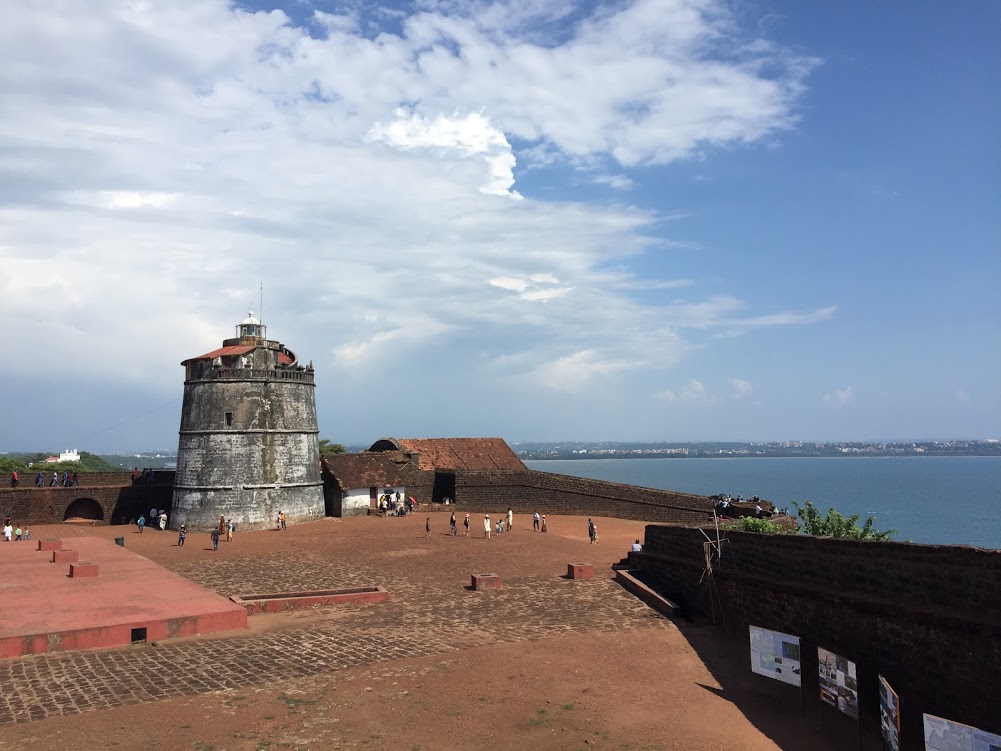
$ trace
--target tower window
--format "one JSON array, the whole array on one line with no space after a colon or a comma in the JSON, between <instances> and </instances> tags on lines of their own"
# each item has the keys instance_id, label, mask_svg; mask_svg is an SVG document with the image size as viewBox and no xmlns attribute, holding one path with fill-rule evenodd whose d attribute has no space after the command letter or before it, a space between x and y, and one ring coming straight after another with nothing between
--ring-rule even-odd
<instances>
[{"instance_id":1,"label":"tower window","mask_svg":"<svg viewBox=\"0 0 1001 751\"><path fill-rule=\"evenodd\" d=\"M226 412L225 417L226 427L232 427L233 423L233 412Z\"/></svg>"}]
</instances>

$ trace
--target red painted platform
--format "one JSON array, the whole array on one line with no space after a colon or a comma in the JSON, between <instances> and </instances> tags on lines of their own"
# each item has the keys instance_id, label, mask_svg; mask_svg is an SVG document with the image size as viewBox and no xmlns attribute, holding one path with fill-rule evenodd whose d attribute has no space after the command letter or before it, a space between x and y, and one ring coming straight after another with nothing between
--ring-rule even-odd
<instances>
[{"instance_id":1,"label":"red painted platform","mask_svg":"<svg viewBox=\"0 0 1001 751\"><path fill-rule=\"evenodd\" d=\"M90 537L73 538L72 548L80 554L80 560L99 565L100 576L85 578L69 578L67 565L51 563L51 553L41 552L33 544L18 542L0 544L0 603L8 603L0 618L0 658L55 651L118 646L142 640L144 628L146 641L246 628L246 609L108 540Z\"/></svg>"},{"instance_id":2,"label":"red painted platform","mask_svg":"<svg viewBox=\"0 0 1001 751\"><path fill-rule=\"evenodd\" d=\"M589 579L594 578L595 574L594 565L587 563L567 563L567 578L572 579Z\"/></svg>"}]
</instances>

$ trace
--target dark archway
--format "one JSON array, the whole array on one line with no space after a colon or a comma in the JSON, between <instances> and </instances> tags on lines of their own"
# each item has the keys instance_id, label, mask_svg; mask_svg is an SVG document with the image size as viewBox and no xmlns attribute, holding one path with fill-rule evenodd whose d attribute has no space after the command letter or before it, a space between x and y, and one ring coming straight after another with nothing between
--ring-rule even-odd
<instances>
[{"instance_id":1,"label":"dark archway","mask_svg":"<svg viewBox=\"0 0 1001 751\"><path fill-rule=\"evenodd\" d=\"M104 510L100 503L95 500L87 498L82 498L73 501L67 508L64 514L64 522L71 519L81 519L97 521L104 521Z\"/></svg>"}]
</instances>

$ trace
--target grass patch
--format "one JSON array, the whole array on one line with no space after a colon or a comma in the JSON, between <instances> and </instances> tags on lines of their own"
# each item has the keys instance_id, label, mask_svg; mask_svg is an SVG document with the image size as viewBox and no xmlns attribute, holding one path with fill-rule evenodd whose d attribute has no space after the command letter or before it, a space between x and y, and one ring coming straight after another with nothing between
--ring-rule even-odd
<instances>
[{"instance_id":1,"label":"grass patch","mask_svg":"<svg viewBox=\"0 0 1001 751\"><path fill-rule=\"evenodd\" d=\"M573 703L563 704L562 709L565 711L571 711L575 708Z\"/></svg>"},{"instance_id":2,"label":"grass patch","mask_svg":"<svg viewBox=\"0 0 1001 751\"><path fill-rule=\"evenodd\" d=\"M299 712L300 707L317 703L317 699L309 699L293 697L283 693L277 697L279 701L285 703L291 713Z\"/></svg>"}]
</instances>

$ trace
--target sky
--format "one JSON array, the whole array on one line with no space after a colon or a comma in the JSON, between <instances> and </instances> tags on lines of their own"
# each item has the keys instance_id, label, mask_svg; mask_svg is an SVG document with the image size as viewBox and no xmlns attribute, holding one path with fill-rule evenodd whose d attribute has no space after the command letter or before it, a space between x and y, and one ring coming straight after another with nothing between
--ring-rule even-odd
<instances>
[{"instance_id":1,"label":"sky","mask_svg":"<svg viewBox=\"0 0 1001 751\"><path fill-rule=\"evenodd\" d=\"M1001 8L992 0L810 3L788 0L637 0L633 2L425 0L409 3L254 0L39 2L10 4L0 29L0 316L7 339L0 451L81 449L100 453L176 447L185 359L217 348L253 306L270 333L315 367L320 436L347 444L368 444L381 437L501 436L509 441L851 440L989 438L1001 436Z\"/></svg>"}]
</instances>

